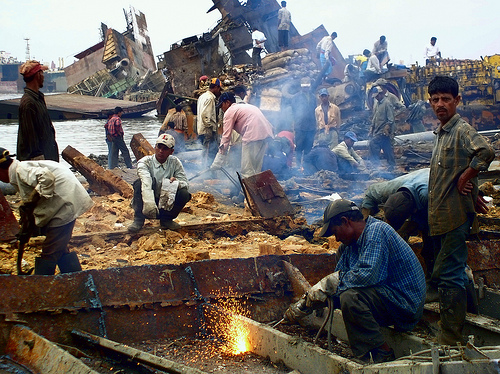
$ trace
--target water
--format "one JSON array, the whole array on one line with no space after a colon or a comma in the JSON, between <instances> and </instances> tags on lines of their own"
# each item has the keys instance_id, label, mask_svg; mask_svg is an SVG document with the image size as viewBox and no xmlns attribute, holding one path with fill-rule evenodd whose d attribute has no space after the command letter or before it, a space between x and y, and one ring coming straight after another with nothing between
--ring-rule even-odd
<instances>
[{"instance_id":1,"label":"water","mask_svg":"<svg viewBox=\"0 0 500 374\"><path fill-rule=\"evenodd\" d=\"M58 144L60 153L69 145L76 149L83 154L87 156L91 154L98 155L107 155L108 149L105 140L104 125L106 120L92 119L85 119L83 120L71 120L53 121L56 133L56 140ZM134 134L140 133L152 144L154 144L162 123L161 120L155 117L157 111L153 111L141 117L131 119L127 118L123 119L124 139L126 144L129 145L131 139ZM17 143L18 121L16 118L11 120L0 120L0 147L7 149L12 153L16 152ZM14 96L0 95L0 99L6 99L16 97ZM134 154L130 151L132 159Z\"/></svg>"}]
</instances>

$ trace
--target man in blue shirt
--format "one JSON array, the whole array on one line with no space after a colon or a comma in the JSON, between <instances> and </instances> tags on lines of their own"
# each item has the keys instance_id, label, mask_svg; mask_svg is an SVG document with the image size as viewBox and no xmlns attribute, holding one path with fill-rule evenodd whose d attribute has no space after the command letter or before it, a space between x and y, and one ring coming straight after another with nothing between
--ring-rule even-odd
<instances>
[{"instance_id":1,"label":"man in blue shirt","mask_svg":"<svg viewBox=\"0 0 500 374\"><path fill-rule=\"evenodd\" d=\"M380 331L380 326L393 326L399 330L407 331L412 329L420 319L422 315L426 289L424 273L418 259L409 246L388 224L371 217L364 220L361 211L352 201L341 199L330 202L324 213L324 224L320 233L321 237L335 235L336 239L343 243L338 252L340 256L334 273L324 278L310 289L302 299L289 307L284 316L286 320L293 322L322 306L329 296L333 298L333 307L341 309L351 348L354 354L363 361L368 361L372 357L375 362L382 362L394 359L394 352L385 341Z\"/></svg>"}]
</instances>

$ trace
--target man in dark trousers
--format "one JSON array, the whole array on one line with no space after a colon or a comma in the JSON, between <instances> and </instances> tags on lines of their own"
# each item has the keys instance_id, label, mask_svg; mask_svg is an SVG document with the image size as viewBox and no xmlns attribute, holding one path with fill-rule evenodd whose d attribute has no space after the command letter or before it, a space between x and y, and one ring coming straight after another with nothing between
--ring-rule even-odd
<instances>
[{"instance_id":1,"label":"man in dark trousers","mask_svg":"<svg viewBox=\"0 0 500 374\"><path fill-rule=\"evenodd\" d=\"M43 87L44 79L44 75L43 71L48 69L48 67L40 64L37 60L30 60L21 65L20 72L26 84L19 108L19 124L17 144L17 157L19 161L30 160L48 160L59 161L59 154L58 147L55 136L55 130L50 118L43 94L39 89Z\"/></svg>"},{"instance_id":2,"label":"man in dark trousers","mask_svg":"<svg viewBox=\"0 0 500 374\"><path fill-rule=\"evenodd\" d=\"M34 224L41 228L41 232L45 236L40 257L35 257L35 275L53 275L57 265L61 273L73 272L82 270L76 253L68 251L68 244L71 238L76 219L94 204L85 189L68 167L50 160L19 161L14 159L5 148L0 148L0 181L12 184L19 194L24 203L20 209L29 210L34 218Z\"/></svg>"},{"instance_id":3,"label":"man in dark trousers","mask_svg":"<svg viewBox=\"0 0 500 374\"><path fill-rule=\"evenodd\" d=\"M118 166L118 158L119 152L121 152L125 162L127 168L132 169L132 163L129 151L124 141L124 134L121 117L123 114L123 109L120 107L116 107L114 110L114 114L111 119L107 122L108 128L108 132L112 143L111 158L111 168L114 168Z\"/></svg>"},{"instance_id":4,"label":"man in dark trousers","mask_svg":"<svg viewBox=\"0 0 500 374\"><path fill-rule=\"evenodd\" d=\"M464 343L462 332L465 321L467 301L465 286L470 282L465 271L467 259L467 251L466 239L468 235L477 231L476 212L485 213L485 203L478 195L478 172L487 170L495 155L494 151L485 139L456 112L461 99L458 83L452 78L444 76L436 76L428 85L429 102L440 123L436 133L430 166L429 187L429 226L434 242L436 257L429 285L438 289L440 305L440 330L438 338L440 344L456 345L457 342Z\"/></svg>"},{"instance_id":5,"label":"man in dark trousers","mask_svg":"<svg viewBox=\"0 0 500 374\"><path fill-rule=\"evenodd\" d=\"M367 363L372 358L375 363L394 360L394 353L385 340L380 331L380 326L393 326L402 331L411 330L418 322L422 315L425 296L425 277L421 266L415 254L406 242L386 223L371 217L364 220L361 211L351 200L339 199L329 203L324 213L324 223L319 236L328 236L335 235L336 240L343 243L338 250L339 258L334 272L321 280L307 291L303 298L288 308L284 315L285 320L294 322L304 317L315 309L323 308L328 298L332 301L332 306L341 310L351 348L355 356Z\"/></svg>"}]
</instances>

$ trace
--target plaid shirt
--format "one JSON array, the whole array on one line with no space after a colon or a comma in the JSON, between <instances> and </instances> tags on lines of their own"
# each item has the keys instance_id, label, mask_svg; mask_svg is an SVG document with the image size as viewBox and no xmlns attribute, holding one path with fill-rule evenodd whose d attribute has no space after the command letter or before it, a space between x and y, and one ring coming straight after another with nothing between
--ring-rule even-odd
<instances>
[{"instance_id":1,"label":"plaid shirt","mask_svg":"<svg viewBox=\"0 0 500 374\"><path fill-rule=\"evenodd\" d=\"M379 288L380 295L385 300L395 325L405 330L409 330L413 328L422 316L426 288L425 279L422 267L413 251L405 241L386 223L369 216L366 221L366 226L356 243L349 246L341 246L343 251L336 267L340 272L340 282L337 292L339 294L348 289L354 288L371 287L375 286Z\"/></svg>"},{"instance_id":2,"label":"plaid shirt","mask_svg":"<svg viewBox=\"0 0 500 374\"><path fill-rule=\"evenodd\" d=\"M121 118L117 115L116 114L112 116L112 117L105 125L110 136L112 137L116 137L123 136L124 134Z\"/></svg>"},{"instance_id":3,"label":"plaid shirt","mask_svg":"<svg viewBox=\"0 0 500 374\"><path fill-rule=\"evenodd\" d=\"M456 113L442 128L437 130L431 161L431 168L429 180L429 217L430 235L442 235L455 229L466 222L468 214L475 214L474 204L478 194L478 182L477 177L470 180L473 185L472 194L462 195L458 192L457 183L459 176L469 167L481 171L487 170L495 155L493 150L484 138L471 126Z\"/></svg>"}]
</instances>

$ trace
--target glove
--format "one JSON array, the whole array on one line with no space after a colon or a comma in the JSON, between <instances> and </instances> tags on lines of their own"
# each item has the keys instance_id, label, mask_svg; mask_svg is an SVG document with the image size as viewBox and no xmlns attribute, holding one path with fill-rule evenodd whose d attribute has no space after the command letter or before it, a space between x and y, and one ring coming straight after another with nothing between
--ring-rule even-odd
<instances>
[{"instance_id":1,"label":"glove","mask_svg":"<svg viewBox=\"0 0 500 374\"><path fill-rule=\"evenodd\" d=\"M336 293L338 286L340 282L339 277L339 271L333 273L326 276L313 286L311 288L307 293L306 302L306 308L317 309L323 307L328 296L332 296Z\"/></svg>"},{"instance_id":2,"label":"glove","mask_svg":"<svg viewBox=\"0 0 500 374\"><path fill-rule=\"evenodd\" d=\"M287 321L291 323L296 323L303 318L312 313L313 309L311 308L307 308L306 304L306 300L307 294L305 294L300 300L295 303L291 304L284 314L283 318Z\"/></svg>"},{"instance_id":3,"label":"glove","mask_svg":"<svg viewBox=\"0 0 500 374\"><path fill-rule=\"evenodd\" d=\"M155 218L156 218L159 213L159 212L158 208L154 202L144 202L142 213L143 213L145 217L154 219Z\"/></svg>"}]
</instances>

